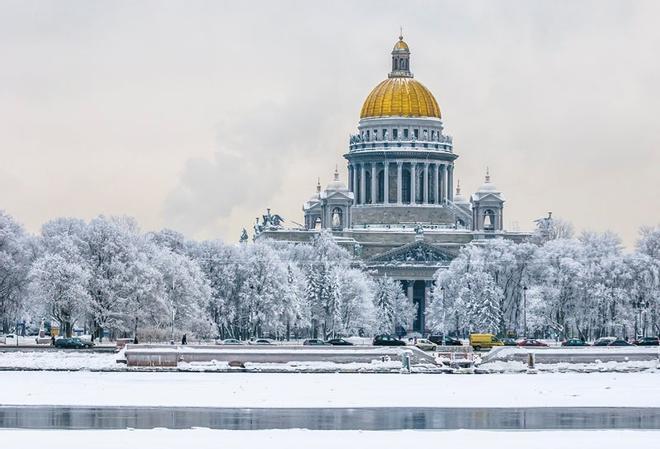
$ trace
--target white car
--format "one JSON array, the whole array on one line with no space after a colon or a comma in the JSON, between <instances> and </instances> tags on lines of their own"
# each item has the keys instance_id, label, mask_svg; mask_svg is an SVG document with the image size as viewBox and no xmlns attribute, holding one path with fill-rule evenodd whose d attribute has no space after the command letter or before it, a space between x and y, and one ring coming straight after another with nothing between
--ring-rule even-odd
<instances>
[{"instance_id":1,"label":"white car","mask_svg":"<svg viewBox=\"0 0 660 449\"><path fill-rule=\"evenodd\" d=\"M422 350L427 351L435 351L437 347L437 345L429 340L427 339L422 338L418 338L414 344L412 345Z\"/></svg>"},{"instance_id":2,"label":"white car","mask_svg":"<svg viewBox=\"0 0 660 449\"><path fill-rule=\"evenodd\" d=\"M0 343L7 344L7 345L12 344L16 344L17 338L18 337L14 334L8 334L4 335L0 335Z\"/></svg>"}]
</instances>

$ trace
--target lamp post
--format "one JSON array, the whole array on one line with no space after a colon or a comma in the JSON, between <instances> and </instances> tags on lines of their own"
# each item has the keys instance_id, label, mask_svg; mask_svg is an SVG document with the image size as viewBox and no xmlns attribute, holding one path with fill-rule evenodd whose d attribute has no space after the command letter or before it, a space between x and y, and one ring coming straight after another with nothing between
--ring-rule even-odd
<instances>
[{"instance_id":1,"label":"lamp post","mask_svg":"<svg viewBox=\"0 0 660 449\"><path fill-rule=\"evenodd\" d=\"M642 336L645 336L645 327L642 321L642 314L646 309L649 305L649 300L645 301L640 298L636 300L633 300L631 304L633 308L637 311L637 315L635 321L635 339L639 335L641 330Z\"/></svg>"},{"instance_id":2,"label":"lamp post","mask_svg":"<svg viewBox=\"0 0 660 449\"><path fill-rule=\"evenodd\" d=\"M524 337L527 338L527 302L526 295L528 288L525 284L523 287L523 329Z\"/></svg>"}]
</instances>

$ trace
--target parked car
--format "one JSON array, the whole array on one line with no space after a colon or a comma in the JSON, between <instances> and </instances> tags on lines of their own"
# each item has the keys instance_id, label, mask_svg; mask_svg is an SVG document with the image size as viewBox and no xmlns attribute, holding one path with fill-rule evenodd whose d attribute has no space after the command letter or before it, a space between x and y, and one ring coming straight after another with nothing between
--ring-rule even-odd
<instances>
[{"instance_id":1,"label":"parked car","mask_svg":"<svg viewBox=\"0 0 660 449\"><path fill-rule=\"evenodd\" d=\"M437 349L437 345L431 341L427 339L421 338L417 338L413 345L414 346L424 351L434 351Z\"/></svg>"},{"instance_id":2,"label":"parked car","mask_svg":"<svg viewBox=\"0 0 660 449\"><path fill-rule=\"evenodd\" d=\"M607 346L632 346L632 344L625 340L621 338L617 338L608 344Z\"/></svg>"},{"instance_id":3,"label":"parked car","mask_svg":"<svg viewBox=\"0 0 660 449\"><path fill-rule=\"evenodd\" d=\"M221 344L224 345L242 345L242 343L240 340L231 338L229 338L221 341Z\"/></svg>"},{"instance_id":4,"label":"parked car","mask_svg":"<svg viewBox=\"0 0 660 449\"><path fill-rule=\"evenodd\" d=\"M272 341L268 340L269 339L259 338L261 339L257 339L251 342L251 344L260 345L271 345L273 344Z\"/></svg>"},{"instance_id":5,"label":"parked car","mask_svg":"<svg viewBox=\"0 0 660 449\"><path fill-rule=\"evenodd\" d=\"M506 338L502 338L501 340L504 346L516 346L517 344L516 340L514 338L508 337L504 337Z\"/></svg>"},{"instance_id":6,"label":"parked car","mask_svg":"<svg viewBox=\"0 0 660 449\"><path fill-rule=\"evenodd\" d=\"M602 338L598 338L594 343L593 346L607 346L612 342L616 340L616 338L614 337L600 337Z\"/></svg>"},{"instance_id":7,"label":"parked car","mask_svg":"<svg viewBox=\"0 0 660 449\"><path fill-rule=\"evenodd\" d=\"M404 346L407 344L403 341L398 339L394 336L386 334L374 336L373 343L374 346Z\"/></svg>"},{"instance_id":8,"label":"parked car","mask_svg":"<svg viewBox=\"0 0 660 449\"><path fill-rule=\"evenodd\" d=\"M636 341L635 344L639 346L659 346L660 344L660 340L658 337L654 337L650 336L652 337L644 337Z\"/></svg>"},{"instance_id":9,"label":"parked car","mask_svg":"<svg viewBox=\"0 0 660 449\"><path fill-rule=\"evenodd\" d=\"M588 346L590 345L583 340L578 338L572 338L566 340L561 343L562 346L579 347L584 346Z\"/></svg>"},{"instance_id":10,"label":"parked car","mask_svg":"<svg viewBox=\"0 0 660 449\"><path fill-rule=\"evenodd\" d=\"M0 335L0 343L6 344L8 345L13 344L15 345L17 341L17 336L14 334L7 334L3 335Z\"/></svg>"},{"instance_id":11,"label":"parked car","mask_svg":"<svg viewBox=\"0 0 660 449\"><path fill-rule=\"evenodd\" d=\"M497 338L494 334L470 334L469 340L471 345L475 350L486 349L490 349L495 346L503 346L503 342Z\"/></svg>"},{"instance_id":12,"label":"parked car","mask_svg":"<svg viewBox=\"0 0 660 449\"><path fill-rule=\"evenodd\" d=\"M523 339L519 341L518 340L517 346L526 347L545 347L549 346L545 343L535 339Z\"/></svg>"},{"instance_id":13,"label":"parked car","mask_svg":"<svg viewBox=\"0 0 660 449\"><path fill-rule=\"evenodd\" d=\"M325 344L327 343L320 339L307 339L303 341L303 345L308 346L316 346L327 345Z\"/></svg>"},{"instance_id":14,"label":"parked car","mask_svg":"<svg viewBox=\"0 0 660 449\"><path fill-rule=\"evenodd\" d=\"M84 341L77 337L65 338L56 338L54 346L60 348L75 349L79 349L90 348L94 346L94 344L90 342Z\"/></svg>"},{"instance_id":15,"label":"parked car","mask_svg":"<svg viewBox=\"0 0 660 449\"><path fill-rule=\"evenodd\" d=\"M326 343L330 345L337 346L353 346L354 344L342 338L335 338L327 341Z\"/></svg>"},{"instance_id":16,"label":"parked car","mask_svg":"<svg viewBox=\"0 0 660 449\"><path fill-rule=\"evenodd\" d=\"M458 339L453 337L447 336L444 337L444 344L443 341L443 335L432 335L428 337L428 341L429 340L437 345L442 346L442 345L447 346L462 346L462 342Z\"/></svg>"}]
</instances>

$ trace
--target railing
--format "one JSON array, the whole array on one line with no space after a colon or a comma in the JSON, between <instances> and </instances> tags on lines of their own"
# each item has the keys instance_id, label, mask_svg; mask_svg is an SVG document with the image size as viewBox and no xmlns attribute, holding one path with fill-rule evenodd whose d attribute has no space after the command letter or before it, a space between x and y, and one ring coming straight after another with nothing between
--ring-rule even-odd
<instances>
[{"instance_id":1,"label":"railing","mask_svg":"<svg viewBox=\"0 0 660 449\"><path fill-rule=\"evenodd\" d=\"M451 136L442 136L438 139L433 140L429 139L399 138L398 139L376 140L364 140L358 135L350 135L349 142L349 148L353 151L368 150L382 147L389 148L408 147L426 149L434 149L448 152L452 152L453 144L453 140Z\"/></svg>"}]
</instances>

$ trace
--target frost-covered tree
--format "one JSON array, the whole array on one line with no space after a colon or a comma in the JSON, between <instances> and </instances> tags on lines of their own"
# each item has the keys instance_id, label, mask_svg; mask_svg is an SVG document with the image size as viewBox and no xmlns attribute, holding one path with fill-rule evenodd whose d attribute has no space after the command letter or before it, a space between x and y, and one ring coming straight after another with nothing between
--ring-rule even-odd
<instances>
[{"instance_id":1,"label":"frost-covered tree","mask_svg":"<svg viewBox=\"0 0 660 449\"><path fill-rule=\"evenodd\" d=\"M376 287L374 282L364 271L357 269L351 269L339 272L339 287L340 301L338 326L335 330L337 334L346 336L357 335L370 335L373 331L376 321L376 312L374 302L374 295Z\"/></svg>"},{"instance_id":2,"label":"frost-covered tree","mask_svg":"<svg viewBox=\"0 0 660 449\"><path fill-rule=\"evenodd\" d=\"M375 280L375 291L374 300L376 321L375 326L376 333L383 333L394 334L398 328L408 329L413 320L417 310L417 306L410 301L406 296L403 291L400 283L388 277L383 277Z\"/></svg>"},{"instance_id":3,"label":"frost-covered tree","mask_svg":"<svg viewBox=\"0 0 660 449\"><path fill-rule=\"evenodd\" d=\"M83 316L89 303L89 297L87 289L90 273L80 264L73 261L69 261L59 254L46 254L35 261L30 272L30 292L38 304L37 311L43 316L53 318L61 324L61 332L68 337L72 336L73 325Z\"/></svg>"},{"instance_id":4,"label":"frost-covered tree","mask_svg":"<svg viewBox=\"0 0 660 449\"><path fill-rule=\"evenodd\" d=\"M155 260L156 266L163 278L163 302L165 306L171 333L178 329L183 331L190 330L201 336L209 336L212 323L206 312L211 295L211 291L206 278L197 264L188 256L174 252L168 248L161 248Z\"/></svg>"},{"instance_id":5,"label":"frost-covered tree","mask_svg":"<svg viewBox=\"0 0 660 449\"><path fill-rule=\"evenodd\" d=\"M23 310L26 303L26 288L28 281L28 274L32 258L32 243L30 238L16 221L0 209L0 331L9 332L10 323L15 322Z\"/></svg>"}]
</instances>

